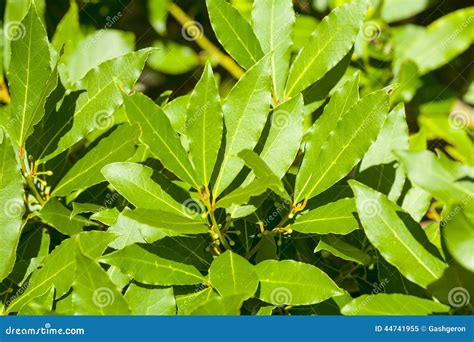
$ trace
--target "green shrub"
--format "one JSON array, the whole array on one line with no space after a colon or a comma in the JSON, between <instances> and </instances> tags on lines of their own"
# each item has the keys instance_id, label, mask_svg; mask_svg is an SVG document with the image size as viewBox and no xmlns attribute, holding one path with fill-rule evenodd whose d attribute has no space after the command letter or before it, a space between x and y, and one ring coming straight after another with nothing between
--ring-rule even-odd
<instances>
[{"instance_id":1,"label":"green shrub","mask_svg":"<svg viewBox=\"0 0 474 342\"><path fill-rule=\"evenodd\" d=\"M148 13L154 28L163 36L174 37L165 24L169 13L182 25L180 41L160 39L135 52L134 34L112 28L125 14L108 15L104 28L92 32L79 25L79 12L74 0L49 41L44 18L44 1L8 1L4 18L3 63L8 89L1 90L0 135L0 233L0 289L4 314L149 314L239 314L256 315L291 314L395 315L400 314L471 313L474 270L474 168L472 135L473 73L462 70L459 74L470 81L470 87L444 88L443 68L456 69L472 50L474 7L458 9L425 26L399 23L406 18L415 18L428 8L412 5L399 8L396 1L316 1L314 10L307 1L293 7L292 0L257 0L249 10L244 1L206 0L210 26L192 20L174 2L149 1ZM157 97L148 90L142 72L145 66L176 78L203 65L195 87L181 97L166 91ZM211 26L224 53L208 38ZM328 13L320 22L308 13ZM201 59L195 52L198 46L205 51Z\"/></svg>"}]
</instances>

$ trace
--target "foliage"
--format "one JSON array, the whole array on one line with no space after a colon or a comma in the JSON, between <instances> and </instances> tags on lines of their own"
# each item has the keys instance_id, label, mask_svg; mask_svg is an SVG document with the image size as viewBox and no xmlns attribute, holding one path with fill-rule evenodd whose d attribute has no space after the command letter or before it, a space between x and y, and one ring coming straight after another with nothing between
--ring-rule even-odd
<instances>
[{"instance_id":1,"label":"foliage","mask_svg":"<svg viewBox=\"0 0 474 342\"><path fill-rule=\"evenodd\" d=\"M3 16L2 71L0 119L0 298L3 314L172 315L203 315L340 314L344 315L473 314L474 270L474 150L472 137L474 101L472 47L474 36L474 7L446 7L444 16L430 8L436 1L329 1L252 0L207 0L180 7L170 0L135 1L120 9L115 2L71 3L56 18L57 3L43 0L7 1ZM144 14L149 19L149 30L143 34ZM125 25L135 19L138 27Z\"/></svg>"}]
</instances>

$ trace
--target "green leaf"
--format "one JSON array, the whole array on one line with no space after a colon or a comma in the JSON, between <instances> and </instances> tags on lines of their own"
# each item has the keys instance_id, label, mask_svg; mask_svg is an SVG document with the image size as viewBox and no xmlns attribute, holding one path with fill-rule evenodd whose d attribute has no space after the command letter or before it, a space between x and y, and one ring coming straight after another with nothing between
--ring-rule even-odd
<instances>
[{"instance_id":1,"label":"green leaf","mask_svg":"<svg viewBox=\"0 0 474 342\"><path fill-rule=\"evenodd\" d=\"M79 233L83 231L83 227L88 224L88 220L79 216L71 217L71 211L62 204L55 198L51 198L44 206L39 213L39 217L45 222L63 234L71 236Z\"/></svg>"},{"instance_id":2,"label":"green leaf","mask_svg":"<svg viewBox=\"0 0 474 342\"><path fill-rule=\"evenodd\" d=\"M320 146L314 146L320 151L315 153L308 148L305 154L305 159L311 160L303 164L296 180L295 201L299 201L304 198L308 199L319 194L348 174L351 170L360 160L376 138L385 120L388 110L388 96L385 90L379 90L363 97L349 109L350 114L343 115L332 130L328 130L328 140ZM318 134L317 129L312 134ZM329 126L324 126L323 130ZM315 168L310 168L313 164Z\"/></svg>"},{"instance_id":3,"label":"green leaf","mask_svg":"<svg viewBox=\"0 0 474 342\"><path fill-rule=\"evenodd\" d=\"M179 315L187 315L194 310L199 307L203 304L214 298L219 298L219 296L211 287L206 287L203 285L198 286L193 292L181 295L176 295L176 301Z\"/></svg>"},{"instance_id":4,"label":"green leaf","mask_svg":"<svg viewBox=\"0 0 474 342\"><path fill-rule=\"evenodd\" d=\"M474 272L474 249L472 248L474 244L474 212L470 212L465 209L465 202L453 207L447 212L442 224L442 232L447 249L457 262L469 271Z\"/></svg>"},{"instance_id":5,"label":"green leaf","mask_svg":"<svg viewBox=\"0 0 474 342\"><path fill-rule=\"evenodd\" d=\"M252 14L253 29L261 45L262 49L265 54L274 52L271 58L271 62L273 85L273 91L279 101L284 98L284 90L289 68L292 41L293 27L295 20L295 14L293 8L292 0L263 0L254 2Z\"/></svg>"},{"instance_id":6,"label":"green leaf","mask_svg":"<svg viewBox=\"0 0 474 342\"><path fill-rule=\"evenodd\" d=\"M126 315L130 313L128 305L123 296L109 278L105 270L96 262L77 251L76 256L77 267L73 285L72 299L73 311L75 315Z\"/></svg>"},{"instance_id":7,"label":"green leaf","mask_svg":"<svg viewBox=\"0 0 474 342\"><path fill-rule=\"evenodd\" d=\"M367 7L364 1L354 1L334 9L329 15L324 18L313 33L310 39L299 53L291 66L286 87L286 96L291 97L297 94L319 80L349 52L354 43L361 26Z\"/></svg>"},{"instance_id":8,"label":"green leaf","mask_svg":"<svg viewBox=\"0 0 474 342\"><path fill-rule=\"evenodd\" d=\"M259 283L259 279L252 266L246 259L241 256L230 251L227 251L214 259L209 269L209 279L213 288L217 289L221 296L225 297L233 295L240 295L245 299L253 296L257 289Z\"/></svg>"},{"instance_id":9,"label":"green leaf","mask_svg":"<svg viewBox=\"0 0 474 342\"><path fill-rule=\"evenodd\" d=\"M219 316L230 315L235 316L240 314L240 309L242 306L244 300L241 295L230 295L232 296L220 297L213 297L200 305L190 310L188 314L192 315L207 316L205 315Z\"/></svg>"},{"instance_id":10,"label":"green leaf","mask_svg":"<svg viewBox=\"0 0 474 342\"><path fill-rule=\"evenodd\" d=\"M430 71L434 70L448 63L453 59L468 49L472 44L474 40L474 30L472 30L472 17L474 14L474 7L468 7L450 13L434 21L424 30L418 35L412 38L408 45L404 46L404 60L412 60L417 64L421 74L425 74Z\"/></svg>"},{"instance_id":11,"label":"green leaf","mask_svg":"<svg viewBox=\"0 0 474 342\"><path fill-rule=\"evenodd\" d=\"M53 196L65 196L75 190L82 191L93 185L103 182L105 179L100 171L104 166L110 163L124 161L132 157L135 151L135 143L138 137L138 127L125 124L120 126L109 136L102 140L73 166L58 184L52 193Z\"/></svg>"},{"instance_id":12,"label":"green leaf","mask_svg":"<svg viewBox=\"0 0 474 342\"><path fill-rule=\"evenodd\" d=\"M44 14L46 5L44 0L24 0L20 1L16 0L5 0L5 10L3 20L3 24L4 30L2 34L3 45L3 59L5 70L8 70L11 57L11 44L14 39L22 36L24 31L21 27L18 29L18 24L23 20L30 10L32 3L35 5L39 17L44 25L44 21L42 18Z\"/></svg>"},{"instance_id":13,"label":"green leaf","mask_svg":"<svg viewBox=\"0 0 474 342\"><path fill-rule=\"evenodd\" d=\"M288 101L281 104L273 110L271 118L271 126L260 156L278 177L281 179L293 163L299 150L303 134L304 105L303 96L299 95Z\"/></svg>"},{"instance_id":14,"label":"green leaf","mask_svg":"<svg viewBox=\"0 0 474 342\"><path fill-rule=\"evenodd\" d=\"M342 308L341 313L345 315L427 315L435 313L445 312L449 312L449 307L443 304L435 302L430 300L402 294L388 294L381 293L373 295L363 295L354 299Z\"/></svg>"},{"instance_id":15,"label":"green leaf","mask_svg":"<svg viewBox=\"0 0 474 342\"><path fill-rule=\"evenodd\" d=\"M53 285L46 293L27 304L18 313L19 316L43 316L50 315L54 314L53 310L54 296L55 290Z\"/></svg>"},{"instance_id":16,"label":"green leaf","mask_svg":"<svg viewBox=\"0 0 474 342\"><path fill-rule=\"evenodd\" d=\"M443 161L435 156L434 154L428 151L419 152L397 151L396 154L411 182L420 188L430 193L437 198L447 204L451 204L464 203L474 196L474 186L471 182L458 180L469 175L469 171L464 169L462 164L451 161Z\"/></svg>"},{"instance_id":17,"label":"green leaf","mask_svg":"<svg viewBox=\"0 0 474 342\"><path fill-rule=\"evenodd\" d=\"M126 274L132 275L134 279L144 284L169 286L170 285L191 285L204 282L204 278L194 266L189 265L169 260L164 259L147 251L143 248L136 245L130 245L119 251L106 255L101 261L117 267Z\"/></svg>"},{"instance_id":18,"label":"green leaf","mask_svg":"<svg viewBox=\"0 0 474 342\"><path fill-rule=\"evenodd\" d=\"M62 56L59 68L62 83L69 89L80 89L85 85L81 85L81 81L88 72L105 62L132 52L134 51L134 43L135 37L132 33L110 29L102 29L90 34L80 41L73 50ZM103 46L109 46L105 50Z\"/></svg>"},{"instance_id":19,"label":"green leaf","mask_svg":"<svg viewBox=\"0 0 474 342\"><path fill-rule=\"evenodd\" d=\"M405 113L405 109L403 104L399 104L390 112L376 140L369 149L365 155L361 163L360 170L362 171L374 165L387 164L391 163L396 160L396 156L392 152L396 150L403 150L409 148L408 139L408 128Z\"/></svg>"},{"instance_id":20,"label":"green leaf","mask_svg":"<svg viewBox=\"0 0 474 342\"><path fill-rule=\"evenodd\" d=\"M226 142L225 153L217 179L213 188L213 195L218 196L225 188L230 185L243 167L243 161L237 157L238 153L245 149L252 149L256 146L266 122L271 99L270 59L265 57L249 70L246 73L233 88L225 100L223 106L224 118L226 130Z\"/></svg>"},{"instance_id":21,"label":"green leaf","mask_svg":"<svg viewBox=\"0 0 474 342\"><path fill-rule=\"evenodd\" d=\"M89 258L94 259L98 259L104 252L109 244L117 238L117 235L112 232L106 231L89 231L80 233L75 236L77 243L81 250L81 253Z\"/></svg>"},{"instance_id":22,"label":"green leaf","mask_svg":"<svg viewBox=\"0 0 474 342\"><path fill-rule=\"evenodd\" d=\"M372 261L370 256L366 253L358 248L350 244L335 236L331 235L327 235L322 237L314 251L315 253L322 250L329 252L334 255L342 259L355 262L361 265L370 265Z\"/></svg>"},{"instance_id":23,"label":"green leaf","mask_svg":"<svg viewBox=\"0 0 474 342\"><path fill-rule=\"evenodd\" d=\"M403 210L394 203L388 200L386 196L352 180L350 183L355 195L358 213L367 237L372 244L377 248L385 259L394 266L409 280L425 288L431 283L441 277L447 265L436 257L431 254L415 237L402 219ZM424 241L428 240L425 234Z\"/></svg>"},{"instance_id":24,"label":"green leaf","mask_svg":"<svg viewBox=\"0 0 474 342\"><path fill-rule=\"evenodd\" d=\"M9 138L7 137L2 128L0 128L0 203L2 203L2 207L0 211L0 234L2 238L0 240L0 257L2 261L0 265L0 281L6 278L12 270L15 263L16 253L22 227L22 217L25 211L25 205L23 199L23 193L24 193L19 163Z\"/></svg>"},{"instance_id":25,"label":"green leaf","mask_svg":"<svg viewBox=\"0 0 474 342\"><path fill-rule=\"evenodd\" d=\"M236 189L218 200L216 204L216 208L226 208L234 204L237 205L247 204L251 197L257 196L261 194L267 190L268 186L266 180L257 179L245 186Z\"/></svg>"},{"instance_id":26,"label":"green leaf","mask_svg":"<svg viewBox=\"0 0 474 342\"><path fill-rule=\"evenodd\" d=\"M439 0L420 0L416 1L408 0L384 0L382 8L382 16L388 23L395 22L412 17L425 10L435 3L439 2Z\"/></svg>"},{"instance_id":27,"label":"green leaf","mask_svg":"<svg viewBox=\"0 0 474 342\"><path fill-rule=\"evenodd\" d=\"M43 267L33 272L28 284L26 291L20 296L15 299L8 308L8 312L17 312L32 300L46 293L53 284L56 289L56 296L60 297L68 291L72 284L75 276L75 267L76 269L75 254L76 245L74 239L71 238L64 241L49 254L44 260Z\"/></svg>"},{"instance_id":28,"label":"green leaf","mask_svg":"<svg viewBox=\"0 0 474 342\"><path fill-rule=\"evenodd\" d=\"M163 110L170 121L171 125L175 130L181 134L185 133L186 129L186 122L187 110L189 103L191 95L186 95L178 97L166 104L163 108Z\"/></svg>"},{"instance_id":29,"label":"green leaf","mask_svg":"<svg viewBox=\"0 0 474 342\"><path fill-rule=\"evenodd\" d=\"M192 48L186 45L181 45L171 41L165 43L161 41L156 41L151 45L157 50L150 55L147 63L149 67L163 73L173 75L177 75L186 73L196 68L200 63L200 57Z\"/></svg>"},{"instance_id":30,"label":"green leaf","mask_svg":"<svg viewBox=\"0 0 474 342\"><path fill-rule=\"evenodd\" d=\"M134 243L151 243L168 236L192 235L197 234L204 234L208 233L208 229L204 222L190 219L182 216L159 210L140 209L130 210L125 209L118 217L114 224L110 227L109 231L117 233L120 236L109 246L118 249Z\"/></svg>"},{"instance_id":31,"label":"green leaf","mask_svg":"<svg viewBox=\"0 0 474 342\"><path fill-rule=\"evenodd\" d=\"M122 104L123 100L117 84L126 91L130 90L138 79L151 49L144 49L105 62L88 72L81 82L86 92L81 93L77 99L74 116L65 123L66 126L73 120L72 127L59 141L55 151L40 160L42 162L52 159L59 154L69 148L95 130L104 131L112 127L114 123L114 111ZM63 131L60 128L58 132Z\"/></svg>"},{"instance_id":32,"label":"green leaf","mask_svg":"<svg viewBox=\"0 0 474 342\"><path fill-rule=\"evenodd\" d=\"M291 228L296 231L307 234L331 234L329 233L345 235L359 228L358 222L354 215L356 211L355 202L353 198L346 198L333 202L332 202L307 212L298 217L292 225L291 223Z\"/></svg>"},{"instance_id":33,"label":"green leaf","mask_svg":"<svg viewBox=\"0 0 474 342\"><path fill-rule=\"evenodd\" d=\"M218 88L214 77L210 63L207 63L200 80L192 92L187 112L186 127L186 132L189 142L190 155L196 170L197 178L202 186L208 186L218 156L223 132L223 119Z\"/></svg>"},{"instance_id":34,"label":"green leaf","mask_svg":"<svg viewBox=\"0 0 474 342\"><path fill-rule=\"evenodd\" d=\"M132 315L176 315L176 304L173 292L173 288L146 288L132 284L128 288L125 297L131 308Z\"/></svg>"},{"instance_id":35,"label":"green leaf","mask_svg":"<svg viewBox=\"0 0 474 342\"><path fill-rule=\"evenodd\" d=\"M405 211L409 213L415 221L420 222L428 210L431 203L432 197L430 193L424 190L419 187L415 186L415 187L410 188L404 197L402 207Z\"/></svg>"},{"instance_id":36,"label":"green leaf","mask_svg":"<svg viewBox=\"0 0 474 342\"><path fill-rule=\"evenodd\" d=\"M468 307L474 303L473 297L474 291L474 273L468 271L455 262L452 262L450 266L445 271L442 277L428 286L428 291L436 298L445 303L450 305L455 308Z\"/></svg>"},{"instance_id":37,"label":"green leaf","mask_svg":"<svg viewBox=\"0 0 474 342\"><path fill-rule=\"evenodd\" d=\"M152 26L160 35L164 35L166 32L166 22L168 15L168 11L167 7L168 3L168 0L148 0L147 2L148 8L148 12L147 10L149 20Z\"/></svg>"},{"instance_id":38,"label":"green leaf","mask_svg":"<svg viewBox=\"0 0 474 342\"><path fill-rule=\"evenodd\" d=\"M210 20L217 38L222 45L226 50L240 65L246 69L250 68L259 60L264 56L259 42L250 25L241 15L236 9L225 0L206 0Z\"/></svg>"},{"instance_id":39,"label":"green leaf","mask_svg":"<svg viewBox=\"0 0 474 342\"><path fill-rule=\"evenodd\" d=\"M338 124L349 110L359 99L359 73L356 73L352 78L336 89L323 113L313 125L311 129L310 136L305 147L305 156L303 159L302 164L296 178L296 189L295 187L296 196L295 200L300 200L301 195L299 194L304 186L304 182L312 179L312 171L316 168L319 161L319 154L321 153L323 145L327 142L330 137L331 132L335 131Z\"/></svg>"},{"instance_id":40,"label":"green leaf","mask_svg":"<svg viewBox=\"0 0 474 342\"><path fill-rule=\"evenodd\" d=\"M201 187L196 179L196 175L186 152L182 145L178 136L172 127L169 120L163 110L150 99L141 93L136 93L130 96L124 96L124 101L128 119L133 123L137 123L141 128L141 135L140 140L149 147L151 152L162 162L164 166L179 177L184 181L198 189Z\"/></svg>"},{"instance_id":41,"label":"green leaf","mask_svg":"<svg viewBox=\"0 0 474 342\"><path fill-rule=\"evenodd\" d=\"M245 163L248 167L252 169L256 177L267 184L267 187L273 190L277 194L283 198L288 200L292 200L290 196L285 189L283 183L278 176L274 174L272 169L260 158L260 156L253 151L248 149L241 151L238 155Z\"/></svg>"},{"instance_id":42,"label":"green leaf","mask_svg":"<svg viewBox=\"0 0 474 342\"><path fill-rule=\"evenodd\" d=\"M344 291L335 284L328 275L316 267L308 264L289 260L278 261L274 260L267 260L256 265L255 269L258 275L261 284L259 298L264 301L276 305L306 305L319 303L334 296L344 295Z\"/></svg>"},{"instance_id":43,"label":"green leaf","mask_svg":"<svg viewBox=\"0 0 474 342\"><path fill-rule=\"evenodd\" d=\"M83 35L81 31L79 19L79 11L78 6L75 0L70 0L70 6L67 13L64 16L59 23L57 27L52 40L52 44L58 53L59 53L64 46L64 56L74 50L78 43L83 39Z\"/></svg>"},{"instance_id":44,"label":"green leaf","mask_svg":"<svg viewBox=\"0 0 474 342\"><path fill-rule=\"evenodd\" d=\"M10 110L10 122L13 122L9 130L10 137L15 144L22 146L33 131L33 126L37 124L45 114L44 106L47 98L50 94L57 84L57 73L51 69L51 59L48 40L46 31L36 11L36 7L33 5L20 25L24 32L18 40L13 40L11 44L11 53L12 57L8 71L8 76L10 91L12 95Z\"/></svg>"},{"instance_id":45,"label":"green leaf","mask_svg":"<svg viewBox=\"0 0 474 342\"><path fill-rule=\"evenodd\" d=\"M132 204L137 208L148 209L153 209L165 211L179 215L183 215L192 218L194 215L188 210L183 210L183 204L178 202L166 192L167 188L163 189L161 185L152 180L153 169L149 167L134 163L122 162L124 163L114 163L107 165L102 169L102 173L107 181L123 196Z\"/></svg>"}]
</instances>

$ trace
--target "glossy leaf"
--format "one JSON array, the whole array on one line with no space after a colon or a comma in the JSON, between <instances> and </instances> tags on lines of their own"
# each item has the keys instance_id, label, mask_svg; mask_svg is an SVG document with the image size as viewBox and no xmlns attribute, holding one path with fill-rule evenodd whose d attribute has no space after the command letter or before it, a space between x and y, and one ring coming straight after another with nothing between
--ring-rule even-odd
<instances>
[{"instance_id":1,"label":"glossy leaf","mask_svg":"<svg viewBox=\"0 0 474 342\"><path fill-rule=\"evenodd\" d=\"M359 183L351 182L351 186L355 194L358 213L367 237L372 244L377 248L385 259L394 266L408 279L425 288L432 282L440 278L446 267L445 263L430 253L412 234L399 215L403 210L389 200L383 195Z\"/></svg>"},{"instance_id":2,"label":"glossy leaf","mask_svg":"<svg viewBox=\"0 0 474 342\"><path fill-rule=\"evenodd\" d=\"M406 122L405 109L402 103L395 107L389 114L376 140L369 149L365 155L361 163L361 171L375 165L388 164L396 160L396 156L391 152L402 149L408 149L408 127Z\"/></svg>"},{"instance_id":3,"label":"glossy leaf","mask_svg":"<svg viewBox=\"0 0 474 342\"><path fill-rule=\"evenodd\" d=\"M12 95L10 111L10 121L14 123L9 131L12 141L19 146L23 146L26 140L33 130L33 126L37 124L45 114L44 106L47 98L57 84L57 73L51 67L49 44L46 31L37 13L35 6L31 6L27 15L22 22L20 28L23 28L25 34L22 34L18 40L13 40L11 44L11 53L12 57L8 71L9 86Z\"/></svg>"},{"instance_id":4,"label":"glossy leaf","mask_svg":"<svg viewBox=\"0 0 474 342\"><path fill-rule=\"evenodd\" d=\"M371 265L371 257L367 253L335 236L331 235L326 236L322 237L315 249L315 253L322 250L329 252L334 255L342 259L355 262L362 265Z\"/></svg>"},{"instance_id":5,"label":"glossy leaf","mask_svg":"<svg viewBox=\"0 0 474 342\"><path fill-rule=\"evenodd\" d=\"M265 54L272 53L271 60L273 91L278 99L284 99L284 90L290 62L290 56L292 41L292 31L295 20L295 14L293 10L293 5L291 0L263 0L254 2L252 14L253 29Z\"/></svg>"},{"instance_id":6,"label":"glossy leaf","mask_svg":"<svg viewBox=\"0 0 474 342\"><path fill-rule=\"evenodd\" d=\"M137 80L144 66L146 60L151 50L149 49L144 49L105 62L88 72L81 82L81 84L86 91L80 94L77 100L74 115L66 124L66 125L73 121L71 129L66 134L61 137L55 150L50 154L41 159L43 162L51 159L81 140L94 130L105 131L114 125L114 110L123 102L118 85L125 90L130 90Z\"/></svg>"},{"instance_id":7,"label":"glossy leaf","mask_svg":"<svg viewBox=\"0 0 474 342\"><path fill-rule=\"evenodd\" d=\"M0 127L0 203L2 203L0 213L0 234L2 237L0 240L0 255L2 262L0 265L0 280L6 278L13 268L16 257L16 251L20 236L22 225L22 217L26 209L23 199L23 193L24 193L19 163L10 140Z\"/></svg>"},{"instance_id":8,"label":"glossy leaf","mask_svg":"<svg viewBox=\"0 0 474 342\"><path fill-rule=\"evenodd\" d=\"M265 162L260 156L253 151L247 149L242 151L238 155L245 163L248 167L252 169L256 177L267 184L267 187L273 190L277 194L283 198L290 200L290 196L285 189L283 184L281 180Z\"/></svg>"},{"instance_id":9,"label":"glossy leaf","mask_svg":"<svg viewBox=\"0 0 474 342\"><path fill-rule=\"evenodd\" d=\"M325 143L330 137L330 133L336 130L337 125L348 112L351 107L359 100L359 75L355 74L350 80L346 82L335 91L328 104L325 108L323 113L313 125L310 133L310 137L307 142L305 148L306 153L296 179L295 199L299 201L302 197L302 192L305 182L311 181L313 177L311 172L316 168L322 148Z\"/></svg>"},{"instance_id":10,"label":"glossy leaf","mask_svg":"<svg viewBox=\"0 0 474 342\"><path fill-rule=\"evenodd\" d=\"M474 243L474 213L465 209L463 203L460 204L455 206L448 212L447 212L442 225L442 231L447 249L457 262L469 271L474 272L474 250L472 247Z\"/></svg>"},{"instance_id":11,"label":"glossy leaf","mask_svg":"<svg viewBox=\"0 0 474 342\"><path fill-rule=\"evenodd\" d=\"M233 296L219 297L214 297L206 301L199 306L190 310L189 314L192 315L206 316L209 315L215 316L216 315L231 315L235 316L240 314L240 309L243 303L243 298L239 295L231 295Z\"/></svg>"},{"instance_id":12,"label":"glossy leaf","mask_svg":"<svg viewBox=\"0 0 474 342\"><path fill-rule=\"evenodd\" d=\"M147 288L131 284L128 288L125 297L131 308L132 315L174 315L176 312L176 307L175 298L173 292L173 288Z\"/></svg>"},{"instance_id":13,"label":"glossy leaf","mask_svg":"<svg viewBox=\"0 0 474 342\"><path fill-rule=\"evenodd\" d=\"M176 236L185 235L204 234L208 233L208 227L201 221L193 220L183 216L159 210L139 209L133 210L125 210L120 213L117 219L108 231L117 233L119 236L110 246L114 248L120 249L128 245L135 243L151 243L167 236Z\"/></svg>"},{"instance_id":14,"label":"glossy leaf","mask_svg":"<svg viewBox=\"0 0 474 342\"><path fill-rule=\"evenodd\" d=\"M138 137L138 130L136 126L131 126L124 124L119 127L109 136L100 141L96 147L95 147L75 164L58 184L51 195L56 196L65 196L75 190L84 190L91 186L106 181L100 171L104 166L110 163L124 161L132 157L135 151L135 143ZM113 149L110 148L113 145Z\"/></svg>"},{"instance_id":15,"label":"glossy leaf","mask_svg":"<svg viewBox=\"0 0 474 342\"><path fill-rule=\"evenodd\" d=\"M320 79L348 53L354 43L362 23L367 7L364 1L354 1L337 8L324 18L313 33L310 39L299 53L293 63L289 72L288 81L286 88L286 96L291 97L297 94L311 85Z\"/></svg>"},{"instance_id":16,"label":"glossy leaf","mask_svg":"<svg viewBox=\"0 0 474 342\"><path fill-rule=\"evenodd\" d=\"M124 55L133 52L134 48L134 35L130 33L111 29L104 29L90 34L78 42L75 47L62 56L59 68L62 82L70 89L80 89L86 85L81 85L81 81L87 73L107 61ZM105 51L103 48L104 45L109 46Z\"/></svg>"},{"instance_id":17,"label":"glossy leaf","mask_svg":"<svg viewBox=\"0 0 474 342\"><path fill-rule=\"evenodd\" d=\"M405 52L404 59L413 60L417 65L422 75L429 71L434 70L447 63L467 49L468 49L474 40L474 32L472 29L472 17L474 14L474 7L467 7L448 14L440 18L433 22L405 47Z\"/></svg>"},{"instance_id":18,"label":"glossy leaf","mask_svg":"<svg viewBox=\"0 0 474 342\"><path fill-rule=\"evenodd\" d=\"M64 241L64 242L57 247L45 258L42 268L37 270L33 273L26 290L23 294L15 299L8 308L8 312L18 312L25 305L32 300L46 293L53 284L57 292L57 296L61 296L68 291L74 280L76 264L75 261L75 250L76 246L73 238Z\"/></svg>"},{"instance_id":19,"label":"glossy leaf","mask_svg":"<svg viewBox=\"0 0 474 342\"><path fill-rule=\"evenodd\" d=\"M186 135L189 141L190 156L193 162L200 185L208 187L218 155L221 143L223 128L223 119L218 88L210 64L207 63L200 80L192 92L187 112L186 127Z\"/></svg>"},{"instance_id":20,"label":"glossy leaf","mask_svg":"<svg viewBox=\"0 0 474 342\"><path fill-rule=\"evenodd\" d=\"M274 260L267 260L256 265L255 268L261 284L259 298L268 303L276 305L305 305L319 303L331 297L342 295L344 292L333 282L329 276L319 269L311 265L291 260L276 261Z\"/></svg>"},{"instance_id":21,"label":"glossy leaf","mask_svg":"<svg viewBox=\"0 0 474 342\"><path fill-rule=\"evenodd\" d=\"M44 221L49 225L53 227L63 234L71 236L79 233L83 231L83 227L89 223L85 218L78 216L71 218L71 211L62 204L55 198L51 198L46 204L39 213L40 218Z\"/></svg>"},{"instance_id":22,"label":"glossy leaf","mask_svg":"<svg viewBox=\"0 0 474 342\"><path fill-rule=\"evenodd\" d=\"M376 138L385 120L388 110L388 96L385 90L379 90L364 97L353 105L348 112L336 125L333 130L328 131L328 140L319 148L320 152L317 155L317 163L314 169L302 168L298 175L295 200L298 201L304 198L310 198L324 191L347 174L360 160ZM307 151L305 158L315 158L314 154Z\"/></svg>"},{"instance_id":23,"label":"glossy leaf","mask_svg":"<svg viewBox=\"0 0 474 342\"><path fill-rule=\"evenodd\" d=\"M298 232L308 234L347 234L359 228L358 220L355 218L356 208L354 199L350 198L345 198L308 211L297 218L291 226L292 229Z\"/></svg>"},{"instance_id":24,"label":"glossy leaf","mask_svg":"<svg viewBox=\"0 0 474 342\"><path fill-rule=\"evenodd\" d=\"M273 110L271 118L271 126L260 156L265 162L279 178L283 177L293 163L299 150L303 134L304 103L301 95L281 104Z\"/></svg>"},{"instance_id":25,"label":"glossy leaf","mask_svg":"<svg viewBox=\"0 0 474 342\"><path fill-rule=\"evenodd\" d=\"M217 197L228 186L229 186L243 167L243 163L241 159L237 157L238 153L245 149L253 149L257 143L265 124L271 100L271 78L270 60L266 56L250 69L239 81L233 88L224 101L223 107L224 119L226 130L226 142L225 153L216 182L213 188L213 192Z\"/></svg>"},{"instance_id":26,"label":"glossy leaf","mask_svg":"<svg viewBox=\"0 0 474 342\"><path fill-rule=\"evenodd\" d=\"M226 251L215 259L214 260L209 269L209 279L213 287L219 292L221 296L225 297L233 295L242 295L242 297L247 298L251 297L256 291L259 283L259 279L252 266L246 259L230 251Z\"/></svg>"},{"instance_id":27,"label":"glossy leaf","mask_svg":"<svg viewBox=\"0 0 474 342\"><path fill-rule=\"evenodd\" d=\"M100 260L106 263L118 267L123 273L132 275L134 279L144 284L169 286L167 285L192 285L204 282L204 277L199 273L197 269L193 266L164 259L155 255L136 245L130 245L116 252L107 255Z\"/></svg>"},{"instance_id":28,"label":"glossy leaf","mask_svg":"<svg viewBox=\"0 0 474 342\"><path fill-rule=\"evenodd\" d=\"M149 147L151 152L164 164L164 166L174 173L184 181L198 189L200 186L196 178L195 172L181 143L178 136L172 127L168 118L161 108L155 104L152 100L140 93L136 93L130 96L124 96L124 101L128 119L133 123L137 123L141 128L141 135L140 140Z\"/></svg>"},{"instance_id":29,"label":"glossy leaf","mask_svg":"<svg viewBox=\"0 0 474 342\"><path fill-rule=\"evenodd\" d=\"M122 162L124 163L111 163L102 168L102 173L108 182L123 196L132 204L137 208L148 209L153 209L165 211L176 214L192 217L188 210L183 210L183 204L178 202L166 192L160 184L152 181L153 169L136 163Z\"/></svg>"},{"instance_id":30,"label":"glossy leaf","mask_svg":"<svg viewBox=\"0 0 474 342\"><path fill-rule=\"evenodd\" d=\"M419 152L397 151L397 154L401 163L411 182L446 203L450 203L454 204L461 203L469 203L468 199L474 196L474 186L471 182L460 180L464 177L468 176L470 171L466 169L459 163L451 161L443 161L435 156L433 153L427 151Z\"/></svg>"},{"instance_id":31,"label":"glossy leaf","mask_svg":"<svg viewBox=\"0 0 474 342\"><path fill-rule=\"evenodd\" d=\"M235 60L244 68L248 69L254 65L263 55L260 44L250 25L241 15L236 9L225 0L206 0L209 15L212 26L218 39L222 45Z\"/></svg>"},{"instance_id":32,"label":"glossy leaf","mask_svg":"<svg viewBox=\"0 0 474 342\"><path fill-rule=\"evenodd\" d=\"M341 313L345 315L427 315L435 313L443 313L449 311L449 307L443 304L426 299L400 294L382 294L368 295L363 295L353 300L342 308Z\"/></svg>"}]
</instances>

